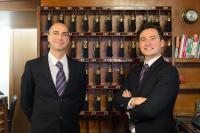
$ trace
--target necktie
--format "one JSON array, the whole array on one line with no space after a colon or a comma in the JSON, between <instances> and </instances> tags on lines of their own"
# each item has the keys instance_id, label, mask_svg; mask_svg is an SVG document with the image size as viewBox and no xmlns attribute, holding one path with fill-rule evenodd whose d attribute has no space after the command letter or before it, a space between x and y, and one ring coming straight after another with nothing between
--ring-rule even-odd
<instances>
[{"instance_id":1,"label":"necktie","mask_svg":"<svg viewBox=\"0 0 200 133\"><path fill-rule=\"evenodd\" d=\"M144 64L140 73L140 77L139 82L141 83L142 80L144 76L144 74L148 69L149 68L148 64Z\"/></svg>"},{"instance_id":2,"label":"necktie","mask_svg":"<svg viewBox=\"0 0 200 133\"><path fill-rule=\"evenodd\" d=\"M59 60L56 65L58 67L58 71L56 77L56 89L59 96L61 96L66 86L66 79L65 74L63 70L63 65Z\"/></svg>"}]
</instances>

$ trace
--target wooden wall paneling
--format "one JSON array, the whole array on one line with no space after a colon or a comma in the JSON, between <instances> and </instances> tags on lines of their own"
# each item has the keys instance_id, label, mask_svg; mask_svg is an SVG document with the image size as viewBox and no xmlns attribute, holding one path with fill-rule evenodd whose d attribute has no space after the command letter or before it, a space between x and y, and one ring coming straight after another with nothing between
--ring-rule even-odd
<instances>
[{"instance_id":1,"label":"wooden wall paneling","mask_svg":"<svg viewBox=\"0 0 200 133\"><path fill-rule=\"evenodd\" d=\"M36 4L35 4L31 1L0 1L0 20L1 18L0 26L4 27L8 27L12 29L36 28ZM37 49L33 49L38 46L37 45L32 43L37 40L37 37L31 36L30 43L16 43L20 40L16 40L13 30L13 34L11 35L10 56L10 85L10 95L9 93L10 99L10 101L14 94L18 96L18 99L20 99L20 95L19 97L20 91L19 87L20 85L21 75L24 68L24 62L27 58L36 57L38 56L34 56L34 52L37 52ZM14 130L12 130L16 133L28 133L28 126L27 128L28 123L21 110L19 102L17 102L16 108L16 112L14 116L13 125L14 123ZM26 53L22 52L25 47L26 51L30 51L29 52L25 54ZM27 40L23 38L19 41L27 41ZM29 47L26 49L26 45L27 46ZM20 47L22 46L23 48Z\"/></svg>"},{"instance_id":2,"label":"wooden wall paneling","mask_svg":"<svg viewBox=\"0 0 200 133\"><path fill-rule=\"evenodd\" d=\"M127 116L119 116L121 117L117 117L113 118L112 123L113 121L113 126L114 128L113 133L126 133L129 125L128 123L128 119Z\"/></svg>"},{"instance_id":3,"label":"wooden wall paneling","mask_svg":"<svg viewBox=\"0 0 200 133\"><path fill-rule=\"evenodd\" d=\"M177 0L173 2L172 3L172 14L173 26L172 30L173 28L173 34L174 36L178 36L179 34L179 36L184 33L187 33L187 35L193 35L195 33L200 34L200 29L199 24L200 26L200 20L199 20L194 24L187 24L183 21L182 17L182 13L187 9L193 9L195 10L200 14L199 2L198 0L190 0L192 1L185 0L181 1L183 0Z\"/></svg>"},{"instance_id":4,"label":"wooden wall paneling","mask_svg":"<svg viewBox=\"0 0 200 133\"><path fill-rule=\"evenodd\" d=\"M87 121L89 121L89 128L88 133L99 133L100 131L100 121L96 118L91 118Z\"/></svg>"},{"instance_id":5,"label":"wooden wall paneling","mask_svg":"<svg viewBox=\"0 0 200 133\"><path fill-rule=\"evenodd\" d=\"M199 74L200 72L199 63L186 63L182 62L184 63L177 63L176 65L178 69L181 81L180 87L181 89L179 93L178 97L176 101L175 107L174 109L175 115L180 116L193 116L197 111L195 107L196 102L199 101L200 97L200 85L199 81L200 77Z\"/></svg>"},{"instance_id":6,"label":"wooden wall paneling","mask_svg":"<svg viewBox=\"0 0 200 133\"><path fill-rule=\"evenodd\" d=\"M14 129L14 133L29 133L30 131L30 127L29 123L21 109L20 102L20 94L21 90L20 89L21 77L24 70L24 66L27 60L29 60L37 57L37 31L33 29L34 30L20 29L15 29L14 31L13 29L13 34L12 39L13 43L12 47L13 47L13 71L13 86L15 90L14 92L18 97L18 99L15 110L16 112L14 116L13 115L14 121L13 119Z\"/></svg>"},{"instance_id":7,"label":"wooden wall paneling","mask_svg":"<svg viewBox=\"0 0 200 133\"><path fill-rule=\"evenodd\" d=\"M36 28L36 10L34 11L0 11L1 22L0 25L2 26L6 26L14 29L17 28L15 29L24 28Z\"/></svg>"},{"instance_id":8,"label":"wooden wall paneling","mask_svg":"<svg viewBox=\"0 0 200 133\"><path fill-rule=\"evenodd\" d=\"M0 11L36 11L36 6L37 6L34 2L30 1L0 1Z\"/></svg>"},{"instance_id":9,"label":"wooden wall paneling","mask_svg":"<svg viewBox=\"0 0 200 133\"><path fill-rule=\"evenodd\" d=\"M110 118L105 119L107 118L103 119L100 121L101 123L100 127L101 125L101 132L104 133L112 133L114 129L112 121L110 119L112 118Z\"/></svg>"},{"instance_id":10,"label":"wooden wall paneling","mask_svg":"<svg viewBox=\"0 0 200 133\"><path fill-rule=\"evenodd\" d=\"M36 5L30 1L4 1L0 1L0 11L1 21L0 25L5 26L7 26L11 28L36 28Z\"/></svg>"},{"instance_id":11,"label":"wooden wall paneling","mask_svg":"<svg viewBox=\"0 0 200 133\"><path fill-rule=\"evenodd\" d=\"M7 101L7 97L0 97L0 133L8 133L8 125L7 121L8 111L7 107L8 105Z\"/></svg>"},{"instance_id":12,"label":"wooden wall paneling","mask_svg":"<svg viewBox=\"0 0 200 133\"><path fill-rule=\"evenodd\" d=\"M200 94L199 94L200 92L197 93L193 92L188 91L190 92L179 93L178 97L177 98L174 110L175 110L175 115L180 116L193 116L194 113L196 113L195 106L195 102L199 100L200 98Z\"/></svg>"},{"instance_id":13,"label":"wooden wall paneling","mask_svg":"<svg viewBox=\"0 0 200 133\"><path fill-rule=\"evenodd\" d=\"M192 83L196 84L200 84L200 63L179 63L181 64L176 64L177 67L179 72L179 75L182 76L183 80L183 85L186 84L192 84Z\"/></svg>"},{"instance_id":14,"label":"wooden wall paneling","mask_svg":"<svg viewBox=\"0 0 200 133\"><path fill-rule=\"evenodd\" d=\"M51 0L41 0L41 6L57 7L61 7L65 6L70 7L79 6L77 7L98 6L102 7L104 6L108 7L109 6L113 7L114 6L122 7L141 6L172 6L172 35L175 36L183 34L181 33L193 34L195 33L200 34L199 20L194 24L186 24L182 19L182 15L183 11L189 8L195 9L200 14L200 10L198 6L199 2L198 0L190 0L192 1L184 0L169 0L167 1L163 0L157 1L159 0L152 0L148 1L144 0L123 0L125 1L112 0L108 1L104 0L98 1L100 0L84 0L80 1L76 0L67 0L69 1L59 0L55 1ZM179 93L174 109L175 115L186 114L191 114L195 113L195 107L194 103L199 99L200 93L197 91L183 92L182 89ZM100 120L100 125L97 119L89 119L88 122L89 132L101 132L98 130L105 131L111 131L111 128L108 129L103 125L114 124L110 127L116 127L113 132L125 132L126 126L126 119L119 120L113 123L110 121L102 120L104 119ZM175 64L177 67L179 72L185 79L185 83L198 83L200 78L198 74L197 74L200 70L198 65L186 64L181 64L179 65ZM89 64L89 84L94 84L94 75L96 68L96 64ZM88 37L78 37L77 46L77 57L82 57L82 43L83 39ZM101 57L105 59L105 49L106 37L100 37L100 41ZM118 38L112 37L113 43L113 51L114 57L117 57L119 42ZM105 84L105 75L107 68L107 63L101 63L101 79L103 84ZM94 96L93 92L89 94L89 110L92 111L94 110ZM93 57L93 44L95 37L89 39L89 57ZM117 11L113 11L113 32L117 31L116 30L116 19L120 13ZM137 26L137 30L141 23L143 15L139 12L137 12L137 18L136 16ZM162 28L165 24L165 21L167 17L167 14L161 12L160 19ZM104 31L104 26L103 22L106 14L101 13L104 14L100 16L100 21L101 26L100 27L101 31ZM94 15L89 15L89 30L91 33L93 28L91 23L93 22ZM125 46L126 53L128 53L128 48L126 44L129 43L132 38L125 38ZM102 110L104 110L105 101L102 99L105 99L105 95L101 95L101 100ZM77 14L77 23L79 23L83 20L81 14ZM127 21L129 17L128 14L125 18L125 31L127 31ZM68 24L70 17L65 17L65 21L66 25L70 25ZM77 25L78 32L81 32L81 25ZM154 19L154 15L150 11L150 19ZM45 26L44 22L41 23L42 27L46 27ZM196 90L200 89L197 84ZM54 16L54 20L57 19L57 16ZM125 55L126 58L130 55L126 54ZM117 74L115 70L113 75ZM116 79L114 79L114 84L116 83ZM172 44L174 44L174 40L172 40ZM86 131L84 128L82 132ZM115 64L113 68L116 68ZM88 13L92 14L91 12Z\"/></svg>"},{"instance_id":15,"label":"wooden wall paneling","mask_svg":"<svg viewBox=\"0 0 200 133\"><path fill-rule=\"evenodd\" d=\"M189 24L184 23L182 19L182 15L183 11L189 8L195 9L198 13L200 13L200 9L198 5L199 5L199 0L189 0L191 1L185 0L167 0L169 1L161 0L148 0L150 1L144 0L125 0L121 1L115 0L108 0L110 1L104 0L100 0L102 1L96 0L80 0L82 1L76 0L67 0L69 1L61 0L56 0L58 1L50 0L41 0L41 6L48 6L52 7L56 6L60 7L65 6L123 6L121 7L126 6L130 7L133 6L171 6L172 8L173 31L173 35L176 36L181 34L185 32L189 34L193 34L195 30L195 33L200 34L200 30L199 23L200 25L200 20L197 21L197 23L191 25Z\"/></svg>"},{"instance_id":16,"label":"wooden wall paneling","mask_svg":"<svg viewBox=\"0 0 200 133\"><path fill-rule=\"evenodd\" d=\"M47 21L43 20L42 16L44 15L41 15L40 7L39 6L37 7L36 18L37 18L36 21L37 19L36 24L38 30L37 31L37 56L39 57L40 56L42 52L39 50L43 49L41 48L43 45L43 41L41 41L41 31L44 31L41 29L43 26L42 22L43 23ZM45 46L47 47L49 46ZM47 49L49 48L45 48Z\"/></svg>"},{"instance_id":17,"label":"wooden wall paneling","mask_svg":"<svg viewBox=\"0 0 200 133\"><path fill-rule=\"evenodd\" d=\"M89 127L88 122L88 118L84 118L86 117L80 119L80 132L83 133L88 133L89 128L88 125Z\"/></svg>"}]
</instances>

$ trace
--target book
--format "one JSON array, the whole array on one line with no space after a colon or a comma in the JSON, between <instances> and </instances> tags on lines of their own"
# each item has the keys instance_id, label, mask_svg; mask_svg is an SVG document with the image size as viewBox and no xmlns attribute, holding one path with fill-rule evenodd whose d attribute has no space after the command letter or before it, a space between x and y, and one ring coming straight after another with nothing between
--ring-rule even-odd
<instances>
[{"instance_id":1,"label":"book","mask_svg":"<svg viewBox=\"0 0 200 133\"><path fill-rule=\"evenodd\" d=\"M196 33L193 37L193 41L194 39L191 52L191 57L196 58L197 58L198 48L198 36Z\"/></svg>"},{"instance_id":2,"label":"book","mask_svg":"<svg viewBox=\"0 0 200 133\"><path fill-rule=\"evenodd\" d=\"M175 58L178 58L179 49L180 43L180 37L178 36L177 35L176 40L175 53Z\"/></svg>"},{"instance_id":3,"label":"book","mask_svg":"<svg viewBox=\"0 0 200 133\"><path fill-rule=\"evenodd\" d=\"M186 36L184 33L181 38L181 40L179 50L178 58L182 58L183 53L184 43Z\"/></svg>"}]
</instances>

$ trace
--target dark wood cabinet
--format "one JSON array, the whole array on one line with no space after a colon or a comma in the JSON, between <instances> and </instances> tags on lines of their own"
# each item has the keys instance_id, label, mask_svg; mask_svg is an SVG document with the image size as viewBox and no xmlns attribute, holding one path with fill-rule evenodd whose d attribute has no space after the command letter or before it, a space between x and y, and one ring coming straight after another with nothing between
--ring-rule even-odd
<instances>
[{"instance_id":1,"label":"dark wood cabinet","mask_svg":"<svg viewBox=\"0 0 200 133\"><path fill-rule=\"evenodd\" d=\"M7 106L8 108L7 101L7 97L1 96L0 97L0 133L8 133L7 117Z\"/></svg>"},{"instance_id":2,"label":"dark wood cabinet","mask_svg":"<svg viewBox=\"0 0 200 133\"><path fill-rule=\"evenodd\" d=\"M39 39L40 56L47 55L49 48L47 38L48 29L50 25L56 22L63 22L69 29L70 42L71 44L69 52L73 50L73 58L85 63L88 83L87 94L87 105L81 113L80 115L81 119L80 121L81 131L86 133L91 132L99 132L120 133L125 132L128 124L123 116L112 107L112 98L116 91L122 87L123 83L120 79L121 74L126 77L129 70L130 66L139 63L143 59L138 50L137 32L139 28L144 21L149 21L160 24L164 31L164 37L165 43L167 47L165 57L171 61L172 55L172 34L171 30L165 30L166 25L169 19L171 20L171 7L156 6L150 7L148 6L138 7L73 7L65 6L57 7L53 6L49 7L45 6L38 7L38 17ZM107 54L109 45L111 45L111 53ZM96 48L99 48L98 57L95 52ZM108 71L111 71L111 76L107 77ZM170 28L172 24L170 20L169 26ZM135 53L132 52L133 48L135 49ZM97 82L97 73L99 77Z\"/></svg>"}]
</instances>

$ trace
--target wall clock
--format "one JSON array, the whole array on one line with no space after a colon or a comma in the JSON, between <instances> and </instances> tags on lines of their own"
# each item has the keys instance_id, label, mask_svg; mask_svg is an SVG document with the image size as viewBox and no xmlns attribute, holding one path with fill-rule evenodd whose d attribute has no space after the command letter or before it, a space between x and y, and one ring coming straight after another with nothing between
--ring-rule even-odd
<instances>
[{"instance_id":1,"label":"wall clock","mask_svg":"<svg viewBox=\"0 0 200 133\"><path fill-rule=\"evenodd\" d=\"M184 12L182 15L183 20L188 23L191 24L195 23L198 19L199 15L198 15L197 11L196 11L192 9L189 9L185 11Z\"/></svg>"}]
</instances>

